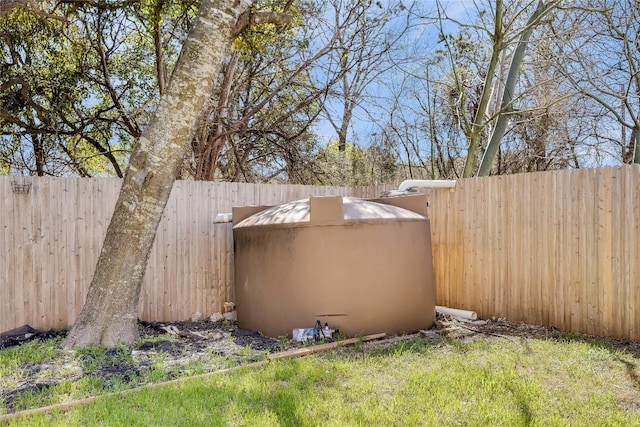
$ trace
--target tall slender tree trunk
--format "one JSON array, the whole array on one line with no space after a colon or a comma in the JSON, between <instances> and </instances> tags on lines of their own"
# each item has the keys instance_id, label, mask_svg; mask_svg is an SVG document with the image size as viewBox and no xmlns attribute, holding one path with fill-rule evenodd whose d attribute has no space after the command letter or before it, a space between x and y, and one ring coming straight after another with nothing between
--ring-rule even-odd
<instances>
[{"instance_id":1,"label":"tall slender tree trunk","mask_svg":"<svg viewBox=\"0 0 640 427\"><path fill-rule=\"evenodd\" d=\"M156 231L178 170L195 131L198 117L213 91L214 80L220 71L232 39L232 33L240 15L251 4L251 0L203 0L168 85L156 112L140 138L134 150L97 264L84 307L64 343L66 347L92 344L113 345L133 342L138 338L137 315L139 296L149 254L155 238Z\"/></svg>"},{"instance_id":2,"label":"tall slender tree trunk","mask_svg":"<svg viewBox=\"0 0 640 427\"><path fill-rule=\"evenodd\" d=\"M480 148L480 140L483 132L486 127L486 122L487 110L494 86L493 82L501 53L505 48L504 44L503 15L503 4L502 0L497 0L495 8L496 9L492 46L492 53L484 83L482 92L478 106L474 116L473 123L470 130L468 150L463 173L463 178L472 177L476 169L477 165L478 152Z\"/></svg>"},{"instance_id":3,"label":"tall slender tree trunk","mask_svg":"<svg viewBox=\"0 0 640 427\"><path fill-rule=\"evenodd\" d=\"M33 148L33 152L35 161L36 169L36 175L40 177L44 176L44 169L45 157L43 143L43 139L42 135L32 134Z\"/></svg>"},{"instance_id":4,"label":"tall slender tree trunk","mask_svg":"<svg viewBox=\"0 0 640 427\"><path fill-rule=\"evenodd\" d=\"M631 135L627 146L623 146L623 153L622 157L623 159L623 163L640 163L640 133L637 127L633 127L631 131ZM624 139L623 142L624 145Z\"/></svg>"},{"instance_id":5,"label":"tall slender tree trunk","mask_svg":"<svg viewBox=\"0 0 640 427\"><path fill-rule=\"evenodd\" d=\"M162 44L162 37L163 39L162 29L160 21L161 5L158 4L154 19L153 38L154 36L154 47L156 63L156 74L159 94L162 96L165 92L167 81L167 71Z\"/></svg>"},{"instance_id":6,"label":"tall slender tree trunk","mask_svg":"<svg viewBox=\"0 0 640 427\"><path fill-rule=\"evenodd\" d=\"M633 137L634 135L633 144L633 163L640 164L640 133L637 128L634 128L634 130Z\"/></svg>"},{"instance_id":7,"label":"tall slender tree trunk","mask_svg":"<svg viewBox=\"0 0 640 427\"><path fill-rule=\"evenodd\" d=\"M213 180L217 165L219 155L225 143L226 138L225 134L228 116L230 95L233 86L233 82L240 56L238 52L234 52L226 66L220 90L220 94L216 108L214 112L214 118L210 129L207 133L204 148L200 150L198 162L195 175L195 179L200 180ZM202 127L207 127L207 123L203 123Z\"/></svg>"},{"instance_id":8,"label":"tall slender tree trunk","mask_svg":"<svg viewBox=\"0 0 640 427\"><path fill-rule=\"evenodd\" d=\"M349 125L352 119L353 109L353 104L350 100L345 103L344 108L344 112L342 118L340 126L337 130L338 138L338 148L339 152L344 153L346 152L348 129Z\"/></svg>"},{"instance_id":9,"label":"tall slender tree trunk","mask_svg":"<svg viewBox=\"0 0 640 427\"><path fill-rule=\"evenodd\" d=\"M477 176L488 176L500 144L505 133L509 118L509 114L512 109L512 104L515 87L519 75L519 71L533 30L540 22L560 1L555 0L547 3L540 1L536 9L528 21L525 29L522 33L519 41L514 53L503 92L502 97L500 113L493 132L485 150L478 172Z\"/></svg>"}]
</instances>

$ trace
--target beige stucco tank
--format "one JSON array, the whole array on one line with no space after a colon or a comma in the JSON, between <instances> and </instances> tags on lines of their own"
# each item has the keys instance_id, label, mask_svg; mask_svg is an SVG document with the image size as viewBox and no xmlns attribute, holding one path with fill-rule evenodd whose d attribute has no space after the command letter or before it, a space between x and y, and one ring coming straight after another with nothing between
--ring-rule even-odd
<instances>
[{"instance_id":1,"label":"beige stucco tank","mask_svg":"<svg viewBox=\"0 0 640 427\"><path fill-rule=\"evenodd\" d=\"M380 199L376 202L346 197L313 197L273 207L256 207L234 208L235 278L235 295L239 327L259 331L268 336L291 335L293 328L313 327L317 319L349 336L385 332L391 334L409 332L430 327L434 322L435 292L433 277L429 219L426 215L426 198L421 195Z\"/></svg>"}]
</instances>

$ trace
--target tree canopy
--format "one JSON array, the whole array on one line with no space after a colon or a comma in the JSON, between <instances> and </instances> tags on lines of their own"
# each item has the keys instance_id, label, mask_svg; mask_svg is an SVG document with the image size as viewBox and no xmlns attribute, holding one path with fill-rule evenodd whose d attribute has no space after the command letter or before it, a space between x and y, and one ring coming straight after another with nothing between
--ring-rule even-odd
<instances>
[{"instance_id":1,"label":"tree canopy","mask_svg":"<svg viewBox=\"0 0 640 427\"><path fill-rule=\"evenodd\" d=\"M446 178L640 162L640 132L637 30L640 13L636 4L619 0L582 0L575 2L525 0L473 2L460 11L445 3L356 0L259 0L252 8L250 28L234 41L235 50L227 56L178 177L184 179L335 184L394 182L407 177ZM3 0L0 4L1 44L0 69L0 173L61 176L124 176L134 142L143 132L166 87L200 3L195 0L47 0L43 1ZM358 147L370 170L386 171L363 175L349 158L347 147ZM340 157L343 164L339 174L335 166ZM519 66L510 68L517 53Z\"/></svg>"}]
</instances>

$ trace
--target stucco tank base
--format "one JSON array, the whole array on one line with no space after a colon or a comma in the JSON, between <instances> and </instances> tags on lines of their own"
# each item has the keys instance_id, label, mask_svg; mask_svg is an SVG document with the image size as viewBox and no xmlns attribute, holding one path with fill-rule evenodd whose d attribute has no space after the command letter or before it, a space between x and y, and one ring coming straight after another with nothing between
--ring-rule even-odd
<instances>
[{"instance_id":1,"label":"stucco tank base","mask_svg":"<svg viewBox=\"0 0 640 427\"><path fill-rule=\"evenodd\" d=\"M239 327L259 331L265 335L275 337L291 334L293 328L313 327L317 319L348 336L385 332L391 334L409 332L431 327L434 321L435 297L431 253L429 220L425 216L400 208L357 199L345 199L344 211L340 198L316 198L263 211L261 218L241 222L234 227L235 253L235 294ZM293 214L294 219L283 219L284 213ZM264 220L270 216L277 221Z\"/></svg>"}]
</instances>

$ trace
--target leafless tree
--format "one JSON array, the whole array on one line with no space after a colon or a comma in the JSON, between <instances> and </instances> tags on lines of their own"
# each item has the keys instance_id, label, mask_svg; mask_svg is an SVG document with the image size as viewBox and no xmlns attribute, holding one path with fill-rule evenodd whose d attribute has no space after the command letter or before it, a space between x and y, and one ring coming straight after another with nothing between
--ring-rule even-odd
<instances>
[{"instance_id":1,"label":"leafless tree","mask_svg":"<svg viewBox=\"0 0 640 427\"><path fill-rule=\"evenodd\" d=\"M570 17L564 23L574 29L571 37L557 38L558 47L565 53L566 61L556 65L577 92L591 99L593 103L592 109L600 109L603 114L598 120L598 125L593 135L593 139L600 143L602 148L613 145L617 147L617 158L624 163L640 163L640 5L636 2L617 0L584 0L573 5Z\"/></svg>"}]
</instances>

